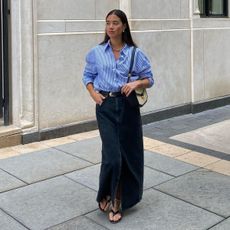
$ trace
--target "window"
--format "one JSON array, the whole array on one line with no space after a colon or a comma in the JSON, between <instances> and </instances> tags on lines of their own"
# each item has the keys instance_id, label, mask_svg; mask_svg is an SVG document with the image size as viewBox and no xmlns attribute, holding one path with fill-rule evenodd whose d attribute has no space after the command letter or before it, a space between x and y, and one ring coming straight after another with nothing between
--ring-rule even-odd
<instances>
[{"instance_id":1,"label":"window","mask_svg":"<svg viewBox=\"0 0 230 230\"><path fill-rule=\"evenodd\" d=\"M201 15L201 16L208 17L226 17L228 14L228 1L226 0L199 0L199 7Z\"/></svg>"}]
</instances>

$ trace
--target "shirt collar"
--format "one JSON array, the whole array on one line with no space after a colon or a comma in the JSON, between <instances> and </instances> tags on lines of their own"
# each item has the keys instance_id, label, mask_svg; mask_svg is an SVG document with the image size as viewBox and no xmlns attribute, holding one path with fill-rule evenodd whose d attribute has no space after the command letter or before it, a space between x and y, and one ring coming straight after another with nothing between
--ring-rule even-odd
<instances>
[{"instance_id":1,"label":"shirt collar","mask_svg":"<svg viewBox=\"0 0 230 230\"><path fill-rule=\"evenodd\" d=\"M105 51L110 47L109 40L108 42L104 44L104 51Z\"/></svg>"}]
</instances>

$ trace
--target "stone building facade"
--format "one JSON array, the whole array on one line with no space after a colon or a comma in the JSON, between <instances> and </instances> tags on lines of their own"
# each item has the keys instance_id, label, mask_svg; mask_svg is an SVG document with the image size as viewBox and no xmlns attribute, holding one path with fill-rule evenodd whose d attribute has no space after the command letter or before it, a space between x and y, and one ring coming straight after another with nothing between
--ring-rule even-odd
<instances>
[{"instance_id":1,"label":"stone building facade","mask_svg":"<svg viewBox=\"0 0 230 230\"><path fill-rule=\"evenodd\" d=\"M92 129L96 127L94 105L82 83L82 74L85 63L85 56L89 49L99 43L104 37L105 16L111 9L119 8L125 11L129 19L132 32L134 39L140 48L144 50L151 61L155 77L155 86L148 91L149 97L148 103L141 109L144 123L174 115L199 111L217 103L229 103L230 85L230 19L227 14L222 17L201 17L201 6L198 0L60 0L11 0L9 6L11 12L10 17L10 46L11 62L10 77L11 89L10 93L11 103L11 125L7 127L0 127L2 137L9 135L18 137L14 142L20 141L26 143ZM227 12L229 12L230 1L228 0Z\"/></svg>"}]
</instances>

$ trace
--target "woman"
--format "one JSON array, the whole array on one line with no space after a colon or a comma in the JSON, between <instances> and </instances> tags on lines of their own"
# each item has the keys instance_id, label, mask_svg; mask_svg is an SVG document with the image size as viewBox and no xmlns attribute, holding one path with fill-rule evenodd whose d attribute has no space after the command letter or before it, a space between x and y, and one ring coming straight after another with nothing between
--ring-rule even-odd
<instances>
[{"instance_id":1,"label":"woman","mask_svg":"<svg viewBox=\"0 0 230 230\"><path fill-rule=\"evenodd\" d=\"M126 97L128 97L132 91L138 88L145 88L153 86L153 77L149 61L143 52L138 47L136 50L132 72L132 77L127 84L127 80L130 64L132 49L136 46L132 38L127 18L124 12L116 9L109 12L106 18L105 36L103 42L92 49L86 57L86 66L84 72L83 81L90 95L96 104L96 115L100 134L102 142L102 161L99 182L99 189L97 197L97 201L101 211L105 212L109 211L108 217L111 222L116 223L120 221L122 217L122 211L133 206L141 200L143 191L143 142L142 127L139 107L131 107L128 102Z\"/></svg>"}]
</instances>

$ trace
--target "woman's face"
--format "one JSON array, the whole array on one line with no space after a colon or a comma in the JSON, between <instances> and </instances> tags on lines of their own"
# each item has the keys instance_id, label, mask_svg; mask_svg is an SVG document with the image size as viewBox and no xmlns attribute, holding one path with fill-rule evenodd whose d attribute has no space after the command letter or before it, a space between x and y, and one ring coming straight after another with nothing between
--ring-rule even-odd
<instances>
[{"instance_id":1,"label":"woman's face","mask_svg":"<svg viewBox=\"0 0 230 230\"><path fill-rule=\"evenodd\" d=\"M121 38L123 30L125 29L125 24L124 26L120 18L114 14L111 15L109 15L106 20L106 32L108 36L112 39L114 39Z\"/></svg>"}]
</instances>

